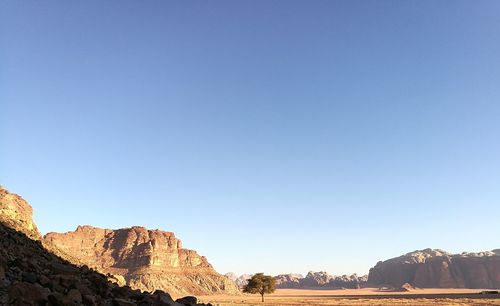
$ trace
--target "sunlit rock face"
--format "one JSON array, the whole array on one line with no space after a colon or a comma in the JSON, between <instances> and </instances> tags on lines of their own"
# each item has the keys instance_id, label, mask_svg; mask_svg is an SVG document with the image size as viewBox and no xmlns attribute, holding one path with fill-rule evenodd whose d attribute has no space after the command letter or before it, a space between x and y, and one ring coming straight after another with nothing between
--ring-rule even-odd
<instances>
[{"instance_id":1,"label":"sunlit rock face","mask_svg":"<svg viewBox=\"0 0 500 306\"><path fill-rule=\"evenodd\" d=\"M402 256L390 259L379 263L370 270L368 282L374 284L400 286L405 283L409 283L416 287L429 288L500 288L500 250L495 250L490 252L451 254L440 250L427 249L409 253Z\"/></svg>"},{"instance_id":2,"label":"sunlit rock face","mask_svg":"<svg viewBox=\"0 0 500 306\"><path fill-rule=\"evenodd\" d=\"M138 226L116 230L104 229L88 226L79 226L75 231L64 233L50 233L45 236L45 241L57 247L64 253L76 258L83 263L104 273L123 276L130 287L148 291L159 289L178 295L189 294L237 293L238 289L232 281L216 272L204 257L199 255L193 250L183 249L181 241L171 232L156 230L150 230Z\"/></svg>"},{"instance_id":3,"label":"sunlit rock face","mask_svg":"<svg viewBox=\"0 0 500 306\"><path fill-rule=\"evenodd\" d=\"M9 192L0 185L0 222L1 222L9 227L21 232L25 234L32 239L39 240L41 239L41 235L38 230L32 219L33 213L32 207L20 196Z\"/></svg>"}]
</instances>

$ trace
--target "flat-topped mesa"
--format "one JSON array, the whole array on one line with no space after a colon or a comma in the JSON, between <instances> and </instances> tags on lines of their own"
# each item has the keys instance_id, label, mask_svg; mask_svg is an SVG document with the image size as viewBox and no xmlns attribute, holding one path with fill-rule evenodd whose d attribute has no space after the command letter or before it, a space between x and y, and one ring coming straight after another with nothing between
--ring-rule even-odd
<instances>
[{"instance_id":1,"label":"flat-topped mesa","mask_svg":"<svg viewBox=\"0 0 500 306\"><path fill-rule=\"evenodd\" d=\"M500 251L496 250L484 252L474 253L451 254L438 249L426 249L408 253L382 262L378 262L374 267L370 269L368 282L372 284L387 285L398 287L406 283L410 284L416 287L429 288L500 288Z\"/></svg>"},{"instance_id":2,"label":"flat-topped mesa","mask_svg":"<svg viewBox=\"0 0 500 306\"><path fill-rule=\"evenodd\" d=\"M158 289L164 290L174 294L196 294L227 293L238 293L237 287L229 279L217 273L208 262L206 258L195 251L182 248L182 243L173 233L159 230L151 230L137 226L115 230L98 228L90 226L79 226L75 231L63 233L50 233L45 236L44 240L69 255L76 258L81 262L103 273L123 276L127 284L133 288L150 291Z\"/></svg>"},{"instance_id":3,"label":"flat-topped mesa","mask_svg":"<svg viewBox=\"0 0 500 306\"><path fill-rule=\"evenodd\" d=\"M40 240L42 237L32 219L33 213L32 207L20 196L9 192L0 185L0 221L7 226L25 234L29 237L36 240Z\"/></svg>"}]
</instances>

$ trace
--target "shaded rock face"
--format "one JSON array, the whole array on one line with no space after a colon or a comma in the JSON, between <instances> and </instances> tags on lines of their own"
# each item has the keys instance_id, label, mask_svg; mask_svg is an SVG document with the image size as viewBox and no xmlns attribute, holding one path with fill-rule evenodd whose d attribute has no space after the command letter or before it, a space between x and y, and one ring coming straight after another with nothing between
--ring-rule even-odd
<instances>
[{"instance_id":1,"label":"shaded rock face","mask_svg":"<svg viewBox=\"0 0 500 306\"><path fill-rule=\"evenodd\" d=\"M69 255L77 258L85 264L103 273L108 273L121 276L125 279L126 284L134 288L149 291L159 289L167 291L176 295L191 294L236 293L239 291L233 282L226 277L219 274L214 270L205 257L198 255L195 251L183 249L181 241L177 239L173 233L157 230L148 230L142 227L136 227L114 230L104 229L88 226L79 226L74 232L60 233L50 233L45 236L44 240Z\"/></svg>"},{"instance_id":2,"label":"shaded rock face","mask_svg":"<svg viewBox=\"0 0 500 306\"><path fill-rule=\"evenodd\" d=\"M429 288L500 288L500 250L496 250L489 252L473 253L451 254L441 250L426 249L409 253L402 256L390 259L383 262L379 262L376 266L370 269L368 281L372 284L383 285L387 285L398 287L406 283L410 284L416 287Z\"/></svg>"},{"instance_id":3,"label":"shaded rock face","mask_svg":"<svg viewBox=\"0 0 500 306\"><path fill-rule=\"evenodd\" d=\"M366 285L367 280L367 276L357 276L356 274L339 276L331 275L326 272L310 272L304 277L299 274L289 274L279 275L275 277L277 286L279 288L293 288L316 289L324 288L325 289L346 288L355 289Z\"/></svg>"},{"instance_id":4,"label":"shaded rock face","mask_svg":"<svg viewBox=\"0 0 500 306\"><path fill-rule=\"evenodd\" d=\"M21 232L25 234L29 237L36 240L40 240L42 237L32 219L33 213L32 207L20 196L9 192L0 185L0 221L9 227Z\"/></svg>"}]
</instances>

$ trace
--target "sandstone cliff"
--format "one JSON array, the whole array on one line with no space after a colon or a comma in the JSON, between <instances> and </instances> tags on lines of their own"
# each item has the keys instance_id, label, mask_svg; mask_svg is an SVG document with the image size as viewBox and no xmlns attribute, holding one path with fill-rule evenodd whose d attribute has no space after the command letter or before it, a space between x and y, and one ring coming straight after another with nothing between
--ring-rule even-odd
<instances>
[{"instance_id":1,"label":"sandstone cliff","mask_svg":"<svg viewBox=\"0 0 500 306\"><path fill-rule=\"evenodd\" d=\"M191 306L211 306L211 304L198 304L196 297L185 297L174 301L168 293L157 291L153 294L145 293L126 287L119 287L116 283L110 282L109 278L85 266L78 266L51 252L46 246L51 244L42 243L41 236L32 220L32 207L20 197L0 187L0 305L98 305Z\"/></svg>"},{"instance_id":2,"label":"sandstone cliff","mask_svg":"<svg viewBox=\"0 0 500 306\"><path fill-rule=\"evenodd\" d=\"M236 293L240 292L232 281L216 272L204 257L191 250L183 249L181 241L177 239L173 233L136 227L116 230L102 229L89 226L79 226L76 231L63 234L50 233L42 237L32 219L33 209L26 201L16 194L10 193L0 186L0 223L25 234L30 238L41 242L46 250L78 266L86 265L95 269L104 274L110 274L109 279L121 285L127 284L134 288L152 292L158 289L167 291L177 296L189 294Z\"/></svg>"},{"instance_id":3,"label":"sandstone cliff","mask_svg":"<svg viewBox=\"0 0 500 306\"><path fill-rule=\"evenodd\" d=\"M205 257L198 255L195 251L183 249L181 241L177 239L173 233L156 230L148 230L142 227L136 227L114 230L104 229L88 226L79 226L74 232L62 233L50 233L45 236L44 240L89 266L103 273L108 273L123 277L127 285L141 290L152 291L159 289L167 291L176 295L191 294L236 293L239 292L234 283L226 277L219 274L214 270Z\"/></svg>"},{"instance_id":4,"label":"sandstone cliff","mask_svg":"<svg viewBox=\"0 0 500 306\"><path fill-rule=\"evenodd\" d=\"M42 237L32 219L33 213L33 209L23 198L18 195L10 193L0 185L0 221L7 226L23 233L29 237L36 240L40 240Z\"/></svg>"},{"instance_id":5,"label":"sandstone cliff","mask_svg":"<svg viewBox=\"0 0 500 306\"><path fill-rule=\"evenodd\" d=\"M495 250L490 252L451 254L441 250L426 249L413 252L378 263L370 270L368 280L370 284L387 285L398 287L405 283L408 283L416 287L429 288L500 288L500 250Z\"/></svg>"}]
</instances>

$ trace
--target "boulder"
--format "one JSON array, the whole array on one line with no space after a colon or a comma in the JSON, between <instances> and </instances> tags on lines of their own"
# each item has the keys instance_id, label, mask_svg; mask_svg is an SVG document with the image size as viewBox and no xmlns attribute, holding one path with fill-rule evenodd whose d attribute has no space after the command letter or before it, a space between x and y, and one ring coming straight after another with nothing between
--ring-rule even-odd
<instances>
[{"instance_id":1,"label":"boulder","mask_svg":"<svg viewBox=\"0 0 500 306\"><path fill-rule=\"evenodd\" d=\"M197 303L197 298L193 296L187 296L176 300L176 302L182 304L186 306L190 306L198 304Z\"/></svg>"}]
</instances>

